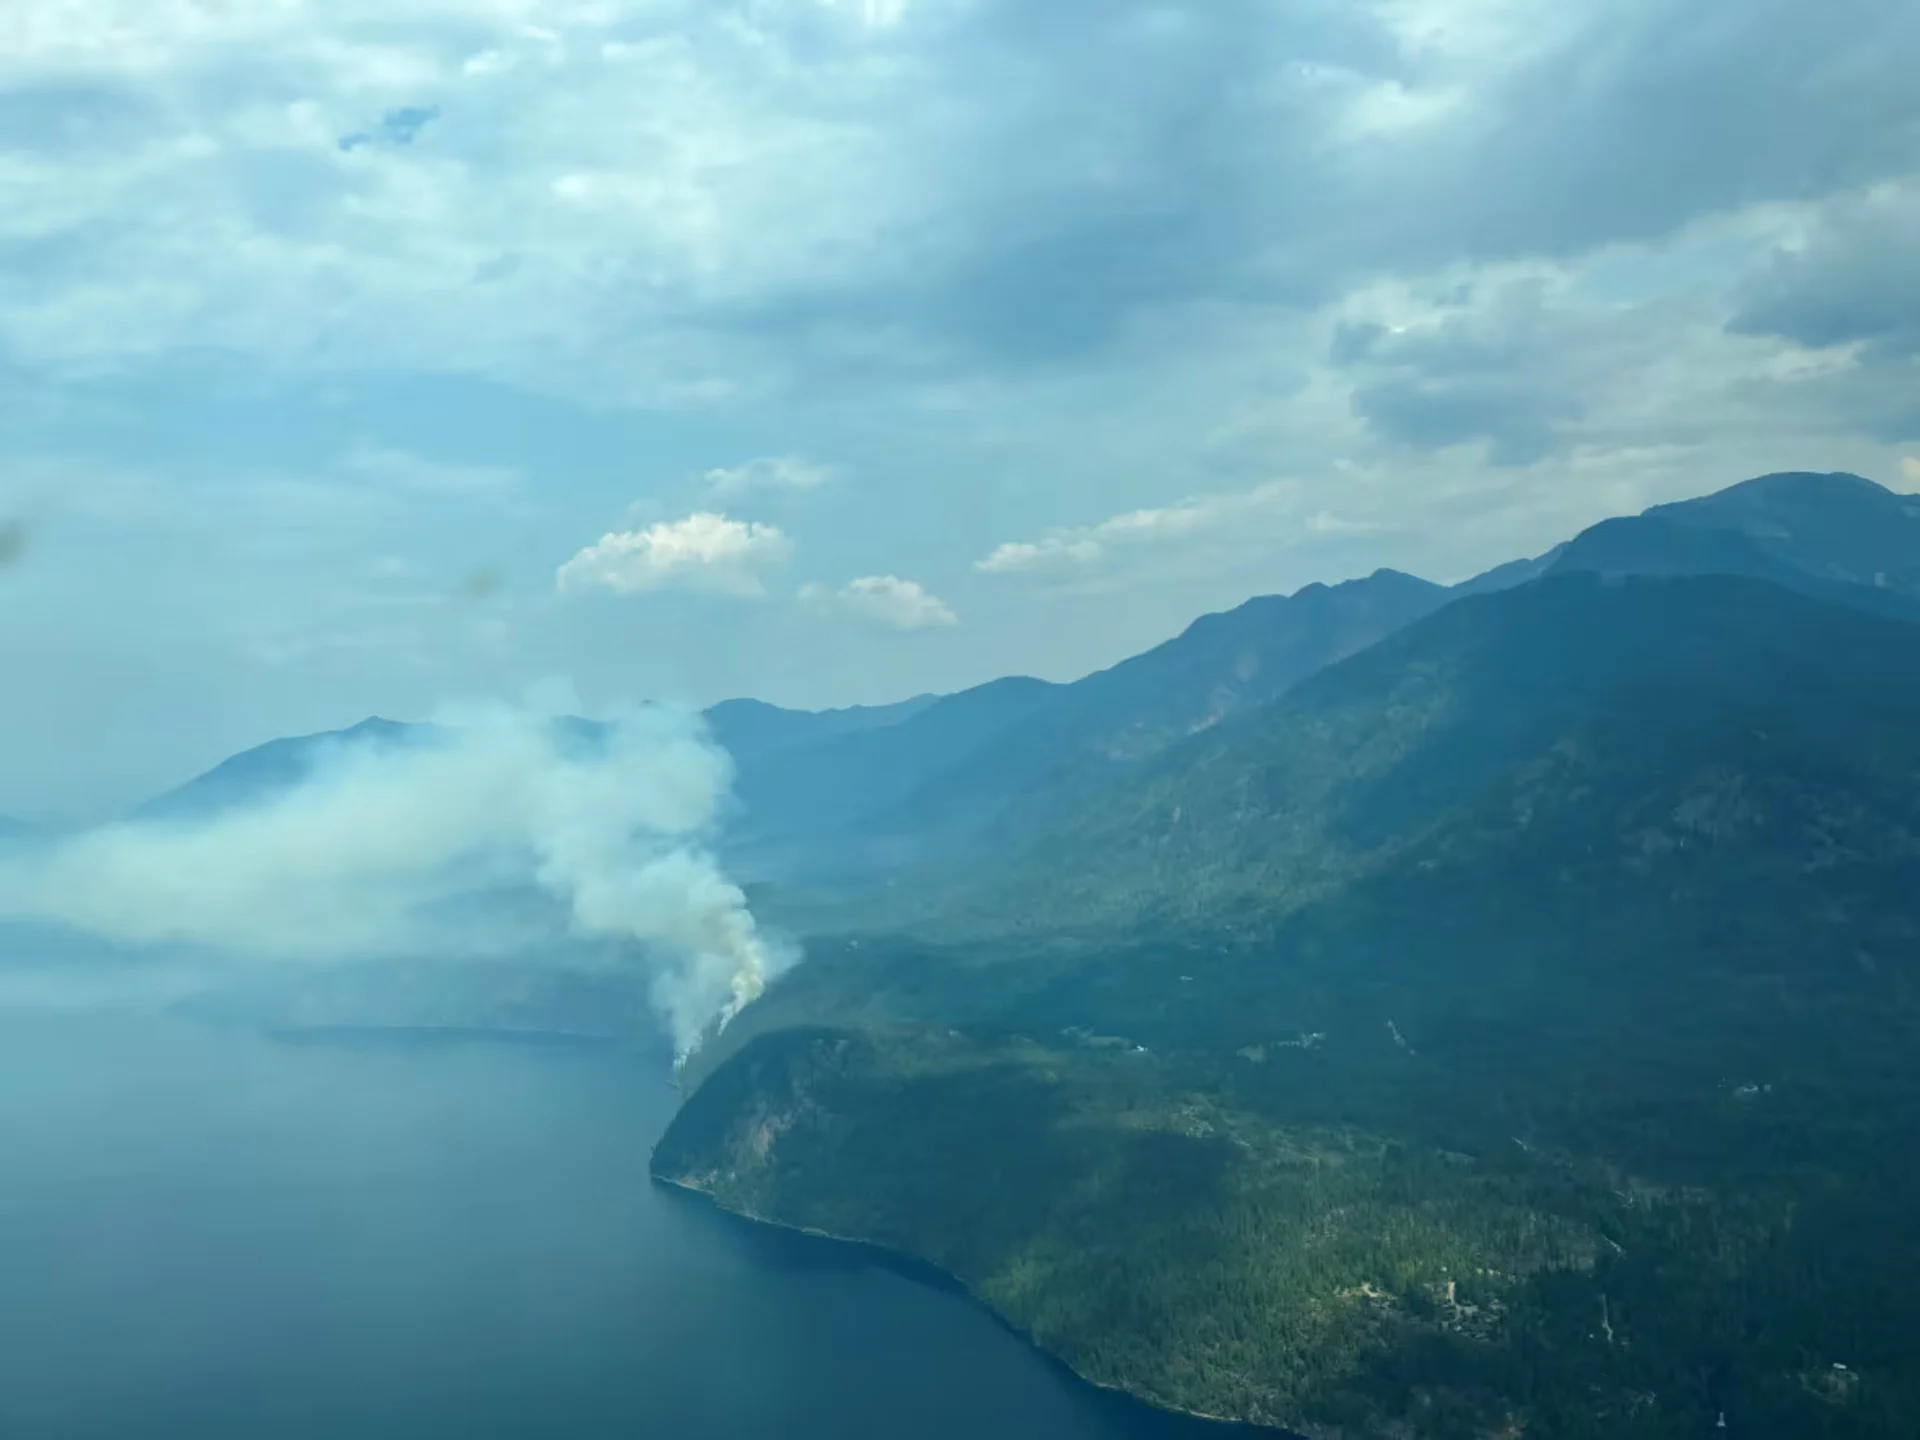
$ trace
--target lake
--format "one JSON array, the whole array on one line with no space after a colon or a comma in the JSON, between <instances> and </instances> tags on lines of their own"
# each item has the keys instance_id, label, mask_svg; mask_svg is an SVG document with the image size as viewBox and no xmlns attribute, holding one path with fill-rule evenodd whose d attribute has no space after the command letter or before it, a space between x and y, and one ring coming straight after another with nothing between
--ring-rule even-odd
<instances>
[{"instance_id":1,"label":"lake","mask_svg":"<svg viewBox=\"0 0 1920 1440\"><path fill-rule=\"evenodd\" d=\"M1163 1415L1077 1383L961 1295L908 1277L847 1247L751 1226L648 1181L647 1153L676 1104L658 1062L612 1046L459 1038L290 1040L168 1016L0 1010L0 1435L9 1440L276 1440L533 1437L549 1440L682 1436L711 1440L907 1437L917 1440L1217 1440L1227 1429Z\"/></svg>"}]
</instances>

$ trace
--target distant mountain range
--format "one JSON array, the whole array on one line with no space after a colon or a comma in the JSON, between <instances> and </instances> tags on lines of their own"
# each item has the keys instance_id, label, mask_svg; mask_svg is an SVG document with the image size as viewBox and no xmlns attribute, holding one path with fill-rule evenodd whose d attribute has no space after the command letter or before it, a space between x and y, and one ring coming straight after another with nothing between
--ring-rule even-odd
<instances>
[{"instance_id":1,"label":"distant mountain range","mask_svg":"<svg viewBox=\"0 0 1920 1440\"><path fill-rule=\"evenodd\" d=\"M738 838L751 871L777 880L843 878L928 858L955 860L1004 846L1006 834L1095 789L1170 743L1278 698L1304 678L1465 596L1504 590L1549 573L1728 574L1764 579L1821 599L1899 618L1920 618L1920 594L1901 587L1920 553L1920 502L1851 475L1781 474L1752 480L1716 495L1595 526L1539 558L1511 563L1450 589L1389 570L1334 586L1311 585L1289 597L1268 596L1202 619L1160 647L1068 685L1011 679L917 705L896 723L742 762L738 792L745 820Z\"/></svg>"},{"instance_id":2,"label":"distant mountain range","mask_svg":"<svg viewBox=\"0 0 1920 1440\"><path fill-rule=\"evenodd\" d=\"M975 878L965 926L828 941L703 1056L696 1089L655 1154L655 1172L745 1213L896 1246L940 1265L1088 1377L1179 1407L1331 1436L1519 1434L1655 1437L1710 1432L1724 1407L1748 1437L1907 1436L1920 1420L1920 1243L1910 1223L1920 1188L1920 628L1739 576L1601 576L1589 572L1466 598L1302 682L1284 698L1187 738L1073 805Z\"/></svg>"},{"instance_id":3,"label":"distant mountain range","mask_svg":"<svg viewBox=\"0 0 1920 1440\"><path fill-rule=\"evenodd\" d=\"M945 696L921 696L891 705L806 713L745 699L724 702L705 712L714 735L736 760L737 818L728 841L737 866L751 877L790 880L863 874L925 857L962 857L997 839L996 822L1022 824L1069 797L1086 793L1183 737L1276 699L1301 680L1461 598L1512 587L1549 573L1746 575L1877 613L1920 619L1920 498L1897 495L1857 475L1789 473L1761 477L1712 495L1597 525L1539 558L1513 562L1449 589L1389 569L1337 585L1310 585L1290 596L1264 596L1196 621L1174 640L1068 685L1015 676ZM147 816L201 812L289 783L334 743L415 743L421 728L372 718L347 731L275 741L235 757L142 810Z\"/></svg>"},{"instance_id":4,"label":"distant mountain range","mask_svg":"<svg viewBox=\"0 0 1920 1440\"><path fill-rule=\"evenodd\" d=\"M935 704L941 696L925 695L883 706L858 706L815 712L788 709L751 699L728 700L711 707L703 713L714 737L740 764L758 765L804 747L899 724Z\"/></svg>"},{"instance_id":5,"label":"distant mountain range","mask_svg":"<svg viewBox=\"0 0 1920 1440\"><path fill-rule=\"evenodd\" d=\"M325 758L345 748L391 750L434 744L446 739L446 730L433 724L371 717L348 728L274 740L232 756L198 777L135 808L136 819L177 819L208 815L291 788L307 778ZM754 700L725 701L704 712L713 737L733 756L737 765L764 766L814 745L899 723L938 698L930 696L893 705L813 712L785 709ZM594 743L606 732L603 723L577 717L561 717L552 722L561 735L574 742Z\"/></svg>"},{"instance_id":6,"label":"distant mountain range","mask_svg":"<svg viewBox=\"0 0 1920 1440\"><path fill-rule=\"evenodd\" d=\"M429 741L435 734L435 727L372 717L344 730L277 739L233 756L184 785L145 803L133 812L133 818L144 820L178 820L204 816L288 789L305 779L324 755L343 746L394 749Z\"/></svg>"},{"instance_id":7,"label":"distant mountain range","mask_svg":"<svg viewBox=\"0 0 1920 1440\"><path fill-rule=\"evenodd\" d=\"M1042 853L1022 859L1020 908L1153 923L1291 910L1381 871L1444 875L1457 865L1528 869L1530 888L1562 865L1583 872L1596 852L1640 883L1659 868L1700 856L1687 842L1690 826L1713 838L1722 862L1737 837L1785 867L1761 889L1770 909L1807 883L1831 884L1842 856L1896 846L1897 835L1920 832L1920 736L1904 732L1907 715L1920 716L1920 628L1813 601L1780 587L1735 576L1625 576L1558 572L1511 591L1466 598L1304 681L1278 703L1244 714L1168 751L1055 820ZM1820 867L1801 846L1817 841L1837 858ZM1773 793L1802 775L1814 790Z\"/></svg>"},{"instance_id":8,"label":"distant mountain range","mask_svg":"<svg viewBox=\"0 0 1920 1440\"><path fill-rule=\"evenodd\" d=\"M706 712L739 771L727 858L776 921L806 927L808 958L695 1059L686 1104L654 1155L655 1174L744 1213L885 1244L936 1263L1078 1372L1162 1404L1348 1440L1466 1436L1899 1440L1920 1433L1920 1051L1920 502L1853 475L1786 473L1593 526L1550 550L1448 588L1389 570L1204 617L1161 646L1068 685L1015 676L951 695L812 714L739 699ZM240 754L141 813L199 815L298 781L333 746L435 744L439 731L377 720ZM515 991L513 1015L638 1003ZM581 744L600 728L556 721Z\"/></svg>"},{"instance_id":9,"label":"distant mountain range","mask_svg":"<svg viewBox=\"0 0 1920 1440\"><path fill-rule=\"evenodd\" d=\"M1850 476L1781 475L1586 531L1548 555L1475 585L1254 704L1176 703L1211 722L1168 737L1136 695L1068 733L1153 736L1088 785L1044 780L1045 800L928 892L927 925L814 936L808 959L698 1058L687 1101L654 1155L655 1174L745 1214L876 1242L931 1260L1084 1376L1177 1408L1289 1427L1316 1440L1506 1436L1893 1440L1920 1433L1920 1164L1920 629L1912 605L1920 504Z\"/></svg>"}]
</instances>

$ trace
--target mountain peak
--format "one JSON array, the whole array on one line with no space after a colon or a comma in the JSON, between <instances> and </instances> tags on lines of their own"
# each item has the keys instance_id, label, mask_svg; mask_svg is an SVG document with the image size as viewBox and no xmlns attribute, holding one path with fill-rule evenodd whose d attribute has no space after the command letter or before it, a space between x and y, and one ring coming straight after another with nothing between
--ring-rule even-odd
<instances>
[{"instance_id":1,"label":"mountain peak","mask_svg":"<svg viewBox=\"0 0 1920 1440\"><path fill-rule=\"evenodd\" d=\"M404 722L398 722L376 715L372 715L338 733L341 737L368 738L374 737L387 738L397 738L411 732L415 727Z\"/></svg>"},{"instance_id":2,"label":"mountain peak","mask_svg":"<svg viewBox=\"0 0 1920 1440\"><path fill-rule=\"evenodd\" d=\"M1837 493L1857 493L1863 490L1885 494L1893 493L1877 482L1852 472L1811 472L1790 471L1769 473L1735 484L1717 494L1723 496L1739 492L1761 492L1788 493L1813 496Z\"/></svg>"},{"instance_id":3,"label":"mountain peak","mask_svg":"<svg viewBox=\"0 0 1920 1440\"><path fill-rule=\"evenodd\" d=\"M1788 471L1760 475L1697 498L1654 506L1642 513L1694 517L1747 511L1788 509L1805 511L1831 507L1849 511L1901 509L1904 497L1873 480L1850 472L1810 472Z\"/></svg>"},{"instance_id":4,"label":"mountain peak","mask_svg":"<svg viewBox=\"0 0 1920 1440\"><path fill-rule=\"evenodd\" d=\"M1757 477L1697 499L1652 507L1640 518L1667 521L1697 529L1738 532L1771 560L1820 580L1920 596L1920 503L1866 478L1847 472L1780 472Z\"/></svg>"}]
</instances>

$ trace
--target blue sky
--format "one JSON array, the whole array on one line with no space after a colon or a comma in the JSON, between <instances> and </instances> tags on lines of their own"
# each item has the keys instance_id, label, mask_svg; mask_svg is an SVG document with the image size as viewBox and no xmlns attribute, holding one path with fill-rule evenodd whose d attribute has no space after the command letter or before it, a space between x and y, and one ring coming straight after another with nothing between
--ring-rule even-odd
<instances>
[{"instance_id":1,"label":"blue sky","mask_svg":"<svg viewBox=\"0 0 1920 1440\"><path fill-rule=\"evenodd\" d=\"M888 699L1018 671L1068 678L1158 641L1204 610L1389 564L1443 580L1543 547L1590 520L1782 468L1848 469L1920 489L1920 8L1902 0L1266 0L275 0L33 0L0 8L0 456L0 814L96 816L266 737L570 683L583 706L748 694L808 706Z\"/></svg>"}]
</instances>

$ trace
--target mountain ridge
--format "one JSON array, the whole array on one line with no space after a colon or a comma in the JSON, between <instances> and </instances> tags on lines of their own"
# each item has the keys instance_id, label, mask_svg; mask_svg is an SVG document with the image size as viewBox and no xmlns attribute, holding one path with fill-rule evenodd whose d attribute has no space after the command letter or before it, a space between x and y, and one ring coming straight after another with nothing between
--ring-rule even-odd
<instances>
[{"instance_id":1,"label":"mountain ridge","mask_svg":"<svg viewBox=\"0 0 1920 1440\"><path fill-rule=\"evenodd\" d=\"M1920 1328L1920 1246L1904 1218L1920 1200L1920 1170L1887 1161L1919 1146L1920 904L1920 628L1747 577L1563 574L1452 604L1258 708L1171 747L1007 862L1025 886L983 891L1002 919L958 937L866 937L823 946L724 1035L654 1157L656 1173L752 1213L894 1245L941 1265L1081 1372L1160 1403L1333 1437L1548 1435L1664 1438L1708 1431L1723 1410L1751 1437L1894 1440L1920 1422L1920 1386L1901 1357ZM1850 1389L1834 1391L1826 1358L1845 1359Z\"/></svg>"},{"instance_id":2,"label":"mountain ridge","mask_svg":"<svg viewBox=\"0 0 1920 1440\"><path fill-rule=\"evenodd\" d=\"M370 746L377 749L403 748L416 743L429 743L442 733L439 727L419 722L399 722L372 715L344 729L274 739L231 756L210 769L136 807L128 817L140 821L196 819L295 786L310 774L325 754L344 746Z\"/></svg>"},{"instance_id":3,"label":"mountain ridge","mask_svg":"<svg viewBox=\"0 0 1920 1440\"><path fill-rule=\"evenodd\" d=\"M1576 570L1626 574L1718 573L1754 576L1825 600L1920 622L1920 595L1857 581L1857 567L1822 558L1821 544L1844 541L1857 562L1863 524L1879 532L1870 556L1884 568L1890 553L1908 555L1920 576L1920 506L1858 475L1792 472L1754 478L1713 494L1600 523L1533 559L1510 562L1446 589L1389 569L1334 585L1312 584L1286 596L1257 596L1230 610L1202 616L1163 644L1045 693L1031 715L948 749L929 745L920 774L879 804L843 777L866 763L857 736L831 752L790 752L814 766L819 786L838 795L837 807L756 805L765 795L742 789L745 810L761 814L763 836L787 830L805 859L797 872L784 869L775 846L770 878L804 876L834 850L856 857L843 867L854 875L918 863L955 863L1005 844L1007 834L1031 826L1047 811L1101 787L1179 737L1279 698L1292 684L1457 600ZM1853 518L1838 526L1807 519L1836 502ZM907 724L926 724L957 697L947 697ZM1762 538L1750 533L1758 513L1772 517Z\"/></svg>"},{"instance_id":4,"label":"mountain ridge","mask_svg":"<svg viewBox=\"0 0 1920 1440\"><path fill-rule=\"evenodd\" d=\"M919 884L931 841L973 836L946 856L963 884L919 897L937 924L812 931L807 956L687 1068L688 1099L652 1158L655 1174L746 1213L881 1243L934 1262L1080 1373L1171 1407L1291 1427L1317 1440L1548 1434L1573 1440L1673 1440L1729 1415L1755 1440L1890 1440L1920 1432L1920 1382L1904 1359L1920 1329L1920 1172L1920 1085L1911 1042L1920 1010L1920 631L1902 569L1911 501L1857 477L1784 474L1589 528L1555 549L1445 590L1394 572L1249 602L1071 686L1022 678L824 720L735 702L745 816L773 874L789 847L851 850L856 884ZM1837 495L1842 520L1808 518ZM781 805L807 823L782 837Z\"/></svg>"},{"instance_id":5,"label":"mountain ridge","mask_svg":"<svg viewBox=\"0 0 1920 1440\"><path fill-rule=\"evenodd\" d=\"M892 704L808 713L741 699L721 702L704 712L710 730L736 761L734 818L724 842L729 860L755 883L835 876L856 882L906 863L959 858L1002 844L1003 833L1100 786L1185 734L1278 698L1294 683L1451 602L1578 569L1618 574L1740 573L1877 613L1920 621L1920 502L1848 473L1782 472L1597 524L1535 558L1510 562L1449 588L1387 569L1332 585L1316 583L1199 617L1166 642L1068 683L1012 676L948 695L923 695ZM374 732L393 740L395 723L374 718L351 730L273 742L233 757L135 814L177 814L304 773L301 748Z\"/></svg>"},{"instance_id":6,"label":"mountain ridge","mask_svg":"<svg viewBox=\"0 0 1920 1440\"><path fill-rule=\"evenodd\" d=\"M1828 625L1839 636L1858 635L1858 629L1831 622L1847 608L1808 597L1806 603L1782 601L1791 591L1743 576L1616 577L1571 572L1546 576L1501 596L1472 596L1311 677L1289 697L1164 754L1148 775L1110 791L1108 823L1082 840L1108 860L1150 850L1159 858L1178 854L1184 838L1208 833L1193 817L1194 795L1180 783L1206 773L1241 775L1253 761L1232 759L1232 748L1308 713L1322 715L1318 750L1290 775L1264 774L1261 784L1307 788L1326 783L1344 761L1337 746L1351 744L1360 757L1396 761L1407 739L1393 730L1326 730L1328 706L1338 701L1348 715L1375 709L1411 728L1444 724L1451 704L1435 649L1465 642L1481 621L1495 616L1529 632L1529 660L1507 679L1516 694L1551 685L1555 708L1591 698L1597 685L1620 673L1635 672L1651 687L1655 674L1679 696L1708 676L1729 684L1724 657L1695 633L1698 617L1682 610L1657 626L1652 616L1682 597L1710 605L1724 629L1740 633L1751 648L1739 654L1773 657L1739 678L1751 695L1763 695L1791 681L1824 704L1832 687L1820 666L1837 658L1793 649L1786 639L1745 632L1762 617L1777 624ZM1490 734L1465 742L1418 790L1467 782L1497 757L1510 757L1520 743L1525 708L1510 704ZM1253 828L1277 797L1239 785L1210 802L1223 814L1230 813L1235 844L1269 853L1279 840ZM1883 628L1868 628L1888 650L1920 668L1920 629L1863 612ZM1352 831L1391 834L1408 823L1405 813L1353 819ZM1468 670L1487 659L1469 649L1446 659ZM1406 790L1411 780L1391 768L1380 776L1381 785ZM1300 841L1320 853L1335 837L1317 834ZM1903 675L1876 679L1907 694ZM1154 797L1170 784L1178 800ZM1863 691L1852 697L1862 705L1872 697Z\"/></svg>"}]
</instances>

